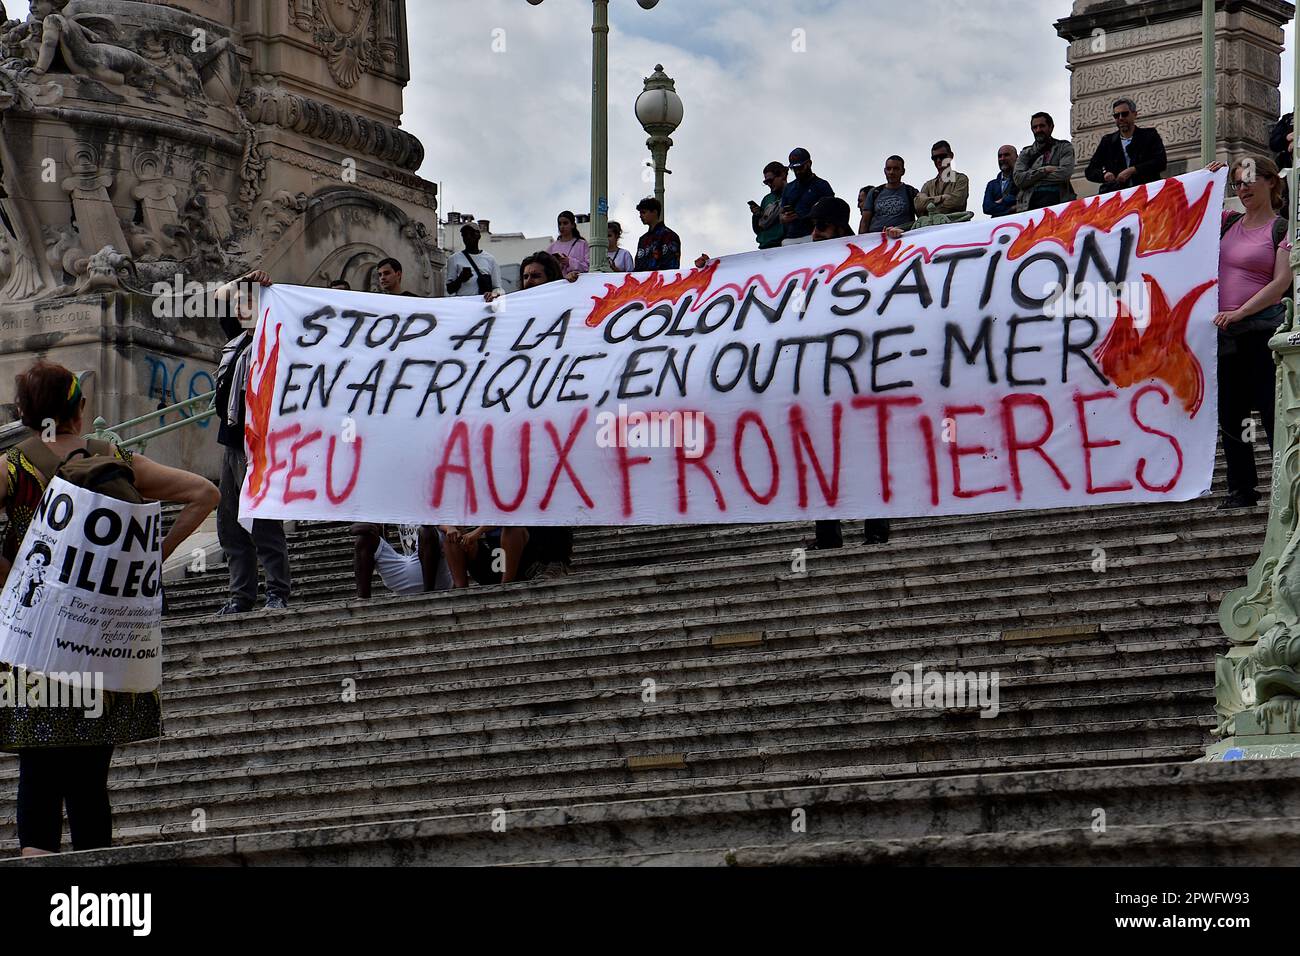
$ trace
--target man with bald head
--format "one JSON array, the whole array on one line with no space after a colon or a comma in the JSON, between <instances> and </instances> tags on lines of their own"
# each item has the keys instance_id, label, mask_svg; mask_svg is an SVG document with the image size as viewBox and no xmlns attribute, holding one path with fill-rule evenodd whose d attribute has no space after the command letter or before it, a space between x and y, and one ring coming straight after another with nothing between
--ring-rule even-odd
<instances>
[{"instance_id":1,"label":"man with bald head","mask_svg":"<svg viewBox=\"0 0 1300 956\"><path fill-rule=\"evenodd\" d=\"M1013 145L1002 145L998 151L997 158L999 174L987 184L983 202L983 210L986 215L996 218L1012 214L1016 211L1017 190L1012 175L1019 152Z\"/></svg>"}]
</instances>

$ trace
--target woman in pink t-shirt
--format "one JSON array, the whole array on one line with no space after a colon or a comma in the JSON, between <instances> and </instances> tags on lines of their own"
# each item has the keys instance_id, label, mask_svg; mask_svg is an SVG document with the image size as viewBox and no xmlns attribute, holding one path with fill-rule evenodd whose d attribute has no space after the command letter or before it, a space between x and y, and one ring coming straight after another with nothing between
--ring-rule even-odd
<instances>
[{"instance_id":1,"label":"woman in pink t-shirt","mask_svg":"<svg viewBox=\"0 0 1300 956\"><path fill-rule=\"evenodd\" d=\"M1283 185L1277 166L1269 158L1240 158L1230 169L1230 185L1245 208L1245 213L1224 213L1220 251L1219 312L1213 321L1219 329L1219 420L1226 461L1228 495L1220 509L1254 507L1258 501L1252 412L1259 412L1271 449L1275 400L1275 367L1268 343L1286 313L1281 301L1292 282L1285 219L1279 218ZM1223 169L1224 163L1212 163L1210 170Z\"/></svg>"},{"instance_id":2,"label":"woman in pink t-shirt","mask_svg":"<svg viewBox=\"0 0 1300 956\"><path fill-rule=\"evenodd\" d=\"M560 213L556 220L559 236L546 250L559 261L565 278L570 281L575 281L578 275L589 271L589 252L588 243L578 230L574 214L567 210Z\"/></svg>"}]
</instances>

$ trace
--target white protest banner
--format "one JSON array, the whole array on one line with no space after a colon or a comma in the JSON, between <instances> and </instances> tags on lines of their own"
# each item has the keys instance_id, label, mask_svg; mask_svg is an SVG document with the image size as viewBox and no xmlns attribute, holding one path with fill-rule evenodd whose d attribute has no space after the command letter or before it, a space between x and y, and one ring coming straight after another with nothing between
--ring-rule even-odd
<instances>
[{"instance_id":1,"label":"white protest banner","mask_svg":"<svg viewBox=\"0 0 1300 956\"><path fill-rule=\"evenodd\" d=\"M1224 174L1203 172L1019 216L914 231L895 241L876 234L737 255L679 272L582 276L515 293L490 305L476 298L418 299L279 286L264 290L248 387L248 473L241 503L241 520L260 518L522 525L717 523L933 515L1195 498L1209 489L1216 442L1216 279Z\"/></svg>"},{"instance_id":2,"label":"white protest banner","mask_svg":"<svg viewBox=\"0 0 1300 956\"><path fill-rule=\"evenodd\" d=\"M161 685L161 509L158 503L135 505L89 491L56 477L48 486L25 535L0 600L0 661L39 674L103 674L103 688L111 691L150 692Z\"/></svg>"}]
</instances>

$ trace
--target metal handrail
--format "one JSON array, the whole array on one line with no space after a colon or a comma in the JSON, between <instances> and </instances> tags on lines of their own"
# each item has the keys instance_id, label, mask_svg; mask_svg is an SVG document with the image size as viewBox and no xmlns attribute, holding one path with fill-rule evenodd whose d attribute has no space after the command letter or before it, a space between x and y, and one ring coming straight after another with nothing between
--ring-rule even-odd
<instances>
[{"instance_id":1,"label":"metal handrail","mask_svg":"<svg viewBox=\"0 0 1300 956\"><path fill-rule=\"evenodd\" d=\"M216 416L215 400L216 394L215 390L111 427L101 416L93 422L94 431L86 437L112 442L122 448L136 448L142 451L150 441L184 428L204 422ZM124 430L142 425L156 418L164 418L169 414L198 406L207 402L207 407L204 411L185 416L180 420L154 429L137 436L124 439L119 434Z\"/></svg>"}]
</instances>

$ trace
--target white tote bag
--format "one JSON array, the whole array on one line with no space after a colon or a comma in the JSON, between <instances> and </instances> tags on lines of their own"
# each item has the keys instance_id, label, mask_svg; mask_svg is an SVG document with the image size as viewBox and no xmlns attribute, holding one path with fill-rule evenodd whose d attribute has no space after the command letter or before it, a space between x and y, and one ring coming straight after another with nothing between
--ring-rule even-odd
<instances>
[{"instance_id":1,"label":"white tote bag","mask_svg":"<svg viewBox=\"0 0 1300 956\"><path fill-rule=\"evenodd\" d=\"M84 681L102 677L103 690L141 693L157 690L161 683L161 506L156 502L137 505L95 493L56 477L51 481L30 524L0 598L0 662L44 675L79 674Z\"/></svg>"}]
</instances>

